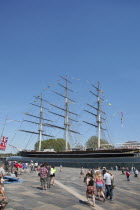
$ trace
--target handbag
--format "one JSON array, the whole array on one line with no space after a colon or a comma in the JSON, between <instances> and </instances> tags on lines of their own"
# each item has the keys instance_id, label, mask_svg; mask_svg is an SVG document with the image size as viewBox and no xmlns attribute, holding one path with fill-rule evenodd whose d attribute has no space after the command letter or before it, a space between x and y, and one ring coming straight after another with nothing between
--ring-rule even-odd
<instances>
[{"instance_id":1,"label":"handbag","mask_svg":"<svg viewBox=\"0 0 140 210\"><path fill-rule=\"evenodd\" d=\"M38 173L38 176L40 176L40 173Z\"/></svg>"},{"instance_id":2,"label":"handbag","mask_svg":"<svg viewBox=\"0 0 140 210\"><path fill-rule=\"evenodd\" d=\"M112 191L115 187L115 185L111 184L110 188Z\"/></svg>"},{"instance_id":3,"label":"handbag","mask_svg":"<svg viewBox=\"0 0 140 210\"><path fill-rule=\"evenodd\" d=\"M96 191L95 190L94 186L87 186L87 192L88 194L92 194Z\"/></svg>"}]
</instances>

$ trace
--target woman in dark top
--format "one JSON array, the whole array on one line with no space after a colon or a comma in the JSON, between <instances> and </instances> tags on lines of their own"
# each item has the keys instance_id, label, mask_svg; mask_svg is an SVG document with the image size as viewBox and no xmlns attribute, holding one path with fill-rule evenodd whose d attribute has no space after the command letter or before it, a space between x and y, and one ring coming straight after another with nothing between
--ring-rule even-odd
<instances>
[{"instance_id":1,"label":"woman in dark top","mask_svg":"<svg viewBox=\"0 0 140 210\"><path fill-rule=\"evenodd\" d=\"M86 182L87 186L86 195L88 202L90 205L95 206L95 194L94 181L92 177L90 176L88 176ZM90 203L89 195L92 196L92 203Z\"/></svg>"}]
</instances>

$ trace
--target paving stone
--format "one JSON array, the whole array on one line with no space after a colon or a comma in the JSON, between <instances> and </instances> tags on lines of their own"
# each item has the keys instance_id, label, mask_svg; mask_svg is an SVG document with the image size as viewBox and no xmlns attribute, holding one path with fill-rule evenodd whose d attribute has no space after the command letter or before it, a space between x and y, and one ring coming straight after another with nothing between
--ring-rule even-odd
<instances>
[{"instance_id":1,"label":"paving stone","mask_svg":"<svg viewBox=\"0 0 140 210\"><path fill-rule=\"evenodd\" d=\"M55 210L63 210L59 207L54 205L48 204L49 205L42 206L35 208L32 209L35 210L52 210L50 209Z\"/></svg>"},{"instance_id":2,"label":"paving stone","mask_svg":"<svg viewBox=\"0 0 140 210\"><path fill-rule=\"evenodd\" d=\"M80 210L89 210L90 207L88 207L90 206L86 207L79 205L75 205L72 207L76 209L75 210L79 209ZM92 208L92 207L91 206L91 208Z\"/></svg>"},{"instance_id":3,"label":"paving stone","mask_svg":"<svg viewBox=\"0 0 140 210\"><path fill-rule=\"evenodd\" d=\"M28 191L30 192L23 192L19 193L22 195L26 195L27 196L39 198L40 196L41 195L36 195L35 193Z\"/></svg>"},{"instance_id":4,"label":"paving stone","mask_svg":"<svg viewBox=\"0 0 140 210\"><path fill-rule=\"evenodd\" d=\"M67 192L67 190L58 185L51 186L51 188L46 190L47 191L42 191L40 187L40 180L36 173L29 173L21 175L20 179L24 181L23 183L5 185L6 194L9 202L6 208L8 210L32 210L30 209L39 210L61 210L65 209L70 210L87 210L94 209L87 205L87 204L85 195L86 189L85 183L83 182L83 178L79 178L80 169L76 168L63 168L63 174L57 170L56 177L57 181L58 181L70 189L72 190ZM115 183L116 187L114 190L114 200L112 201L108 200L104 203L96 200L97 208L113 210L139 210L140 190L139 192L140 186L140 178L136 179L131 175L131 182L126 181L126 178L123 174L122 176L120 171L112 171L115 176ZM81 199L75 196L76 193L85 199ZM70 193L74 191L75 193Z\"/></svg>"},{"instance_id":5,"label":"paving stone","mask_svg":"<svg viewBox=\"0 0 140 210\"><path fill-rule=\"evenodd\" d=\"M15 208L21 206L19 203L14 202L10 202L8 205L13 208Z\"/></svg>"}]
</instances>

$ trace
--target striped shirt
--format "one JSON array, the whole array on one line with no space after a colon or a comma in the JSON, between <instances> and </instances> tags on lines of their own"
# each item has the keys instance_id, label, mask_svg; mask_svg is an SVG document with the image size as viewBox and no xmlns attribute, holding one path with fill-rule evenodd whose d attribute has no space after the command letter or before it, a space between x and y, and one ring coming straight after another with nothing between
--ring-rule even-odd
<instances>
[{"instance_id":1,"label":"striped shirt","mask_svg":"<svg viewBox=\"0 0 140 210\"><path fill-rule=\"evenodd\" d=\"M39 167L40 175L41 178L46 178L47 176L48 171L45 167L41 167L40 169Z\"/></svg>"}]
</instances>

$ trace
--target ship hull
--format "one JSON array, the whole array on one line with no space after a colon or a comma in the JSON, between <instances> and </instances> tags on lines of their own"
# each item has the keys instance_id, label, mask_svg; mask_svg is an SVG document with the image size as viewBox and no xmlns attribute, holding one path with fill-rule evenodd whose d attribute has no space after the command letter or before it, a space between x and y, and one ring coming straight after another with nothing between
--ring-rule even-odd
<instances>
[{"instance_id":1,"label":"ship hull","mask_svg":"<svg viewBox=\"0 0 140 210\"><path fill-rule=\"evenodd\" d=\"M99 158L116 157L132 157L138 154L139 154L139 152L138 150L126 149L110 149L106 150L85 150L61 152L55 152L31 151L21 151L19 154L22 156L27 157L49 158Z\"/></svg>"},{"instance_id":2,"label":"ship hull","mask_svg":"<svg viewBox=\"0 0 140 210\"><path fill-rule=\"evenodd\" d=\"M132 151L129 150L129 152L125 150L112 150L108 151L80 151L60 152L55 153L51 152L41 152L29 151L31 152L22 151L19 156L13 156L8 158L8 160L12 160L24 162L28 162L32 161L41 163L42 162L47 162L52 165L58 166L62 165L65 167L76 167L95 168L100 166L101 167L106 167L108 168L116 166L116 165L122 167L131 167L132 165L140 169L140 160L139 153Z\"/></svg>"},{"instance_id":3,"label":"ship hull","mask_svg":"<svg viewBox=\"0 0 140 210\"><path fill-rule=\"evenodd\" d=\"M140 170L140 157L115 157L97 158L58 158L52 157L54 158L45 157L47 158L39 157L16 156L12 156L7 159L7 160L11 160L23 162L28 162L32 161L41 163L46 162L52 165L58 166L62 165L64 167L77 167L92 168L103 167L107 167L109 170L111 167L115 167L116 165L119 167L131 167L133 166L139 170Z\"/></svg>"},{"instance_id":4,"label":"ship hull","mask_svg":"<svg viewBox=\"0 0 140 210\"><path fill-rule=\"evenodd\" d=\"M23 153L20 155L24 157L37 158L56 158L54 159L60 158L64 158L62 159L68 158L72 158L70 159L75 158L100 158L117 157L128 157L132 156L131 157L135 156L135 153L112 153L114 152L110 153L91 153L93 152L89 153L47 153L41 152L43 153L38 153L34 152L36 153Z\"/></svg>"}]
</instances>

